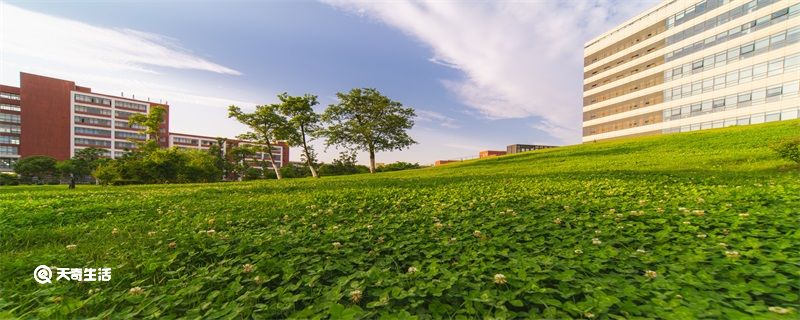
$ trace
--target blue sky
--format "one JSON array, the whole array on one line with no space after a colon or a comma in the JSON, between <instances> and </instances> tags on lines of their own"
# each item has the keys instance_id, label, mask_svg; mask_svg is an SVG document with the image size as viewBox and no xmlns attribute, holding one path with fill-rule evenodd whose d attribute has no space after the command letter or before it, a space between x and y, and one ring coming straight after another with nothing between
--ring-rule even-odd
<instances>
[{"instance_id":1,"label":"blue sky","mask_svg":"<svg viewBox=\"0 0 800 320\"><path fill-rule=\"evenodd\" d=\"M378 162L408 161L429 164L436 160L475 156L482 149L502 150L510 143L574 144L579 142L583 42L647 9L659 1L613 1L609 0L501 2L458 2L346 1L330 0L322 2L296 1L3 1L0 5L0 83L17 85L20 71L68 79L101 93L133 95L138 99L165 100L171 105L171 130L184 133L233 137L245 128L226 117L226 107L234 103L248 109L257 104L273 103L278 92L318 94L321 102L320 110L334 101L335 93L355 87L375 87L391 98L416 109L419 116L411 135L420 143L407 150L378 154ZM336 150L324 151L320 142L316 143L325 162L337 156ZM299 159L299 153L294 149L290 158Z\"/></svg>"}]
</instances>

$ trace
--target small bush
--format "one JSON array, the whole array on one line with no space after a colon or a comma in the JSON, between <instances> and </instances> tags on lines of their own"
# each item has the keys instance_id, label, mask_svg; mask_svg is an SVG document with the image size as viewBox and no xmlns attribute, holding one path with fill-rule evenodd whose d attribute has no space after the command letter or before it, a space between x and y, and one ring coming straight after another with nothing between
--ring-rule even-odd
<instances>
[{"instance_id":1,"label":"small bush","mask_svg":"<svg viewBox=\"0 0 800 320\"><path fill-rule=\"evenodd\" d=\"M141 184L142 184L142 182L138 180L130 179L116 179L118 180L113 180L110 184L114 186L132 185Z\"/></svg>"},{"instance_id":2,"label":"small bush","mask_svg":"<svg viewBox=\"0 0 800 320\"><path fill-rule=\"evenodd\" d=\"M782 142L774 148L781 158L788 160L793 161L800 164L800 138L795 138Z\"/></svg>"}]
</instances>

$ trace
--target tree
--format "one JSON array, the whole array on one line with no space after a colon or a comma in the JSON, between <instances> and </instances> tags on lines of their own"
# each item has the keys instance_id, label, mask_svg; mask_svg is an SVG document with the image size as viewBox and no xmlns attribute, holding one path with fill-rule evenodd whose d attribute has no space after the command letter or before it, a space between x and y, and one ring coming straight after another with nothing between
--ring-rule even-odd
<instances>
[{"instance_id":1,"label":"tree","mask_svg":"<svg viewBox=\"0 0 800 320\"><path fill-rule=\"evenodd\" d=\"M166 112L166 108L159 105L152 106L147 114L133 114L128 118L128 122L132 125L139 125L144 127L141 132L147 136L147 140L143 143L137 141L133 141L138 144L141 150L147 152L158 149L162 123L163 123Z\"/></svg>"},{"instance_id":2,"label":"tree","mask_svg":"<svg viewBox=\"0 0 800 320\"><path fill-rule=\"evenodd\" d=\"M47 156L30 156L20 160L14 165L14 169L17 174L20 175L21 179L29 182L34 180L43 181L52 177L56 172L56 161L54 158Z\"/></svg>"},{"instance_id":3,"label":"tree","mask_svg":"<svg viewBox=\"0 0 800 320\"><path fill-rule=\"evenodd\" d=\"M365 151L369 153L370 159L370 172L375 174L375 153L381 151L400 150L416 143L406 132L413 127L415 114L413 108L404 108L402 104L392 100L380 94L375 88L356 88L347 93L337 93L338 103L329 106L322 115L322 121L328 124L327 128L319 130L319 135L327 139L326 146L336 145L358 151Z\"/></svg>"},{"instance_id":4,"label":"tree","mask_svg":"<svg viewBox=\"0 0 800 320\"><path fill-rule=\"evenodd\" d=\"M247 172L250 167L246 162L246 158L254 156L257 152L249 146L245 145L238 146L232 147L229 153L231 157L234 164L232 170L234 174L239 181L243 180Z\"/></svg>"},{"instance_id":5,"label":"tree","mask_svg":"<svg viewBox=\"0 0 800 320\"><path fill-rule=\"evenodd\" d=\"M74 156L70 159L58 162L56 166L58 171L65 177L69 177L69 188L74 190L77 178L84 178L92 173L98 166L105 150L98 148L87 148L76 151Z\"/></svg>"},{"instance_id":6,"label":"tree","mask_svg":"<svg viewBox=\"0 0 800 320\"><path fill-rule=\"evenodd\" d=\"M315 135L320 128L319 123L320 119L318 114L314 112L313 107L318 104L317 100L317 96L308 94L301 96L289 96L286 92L277 96L281 102L279 106L280 111L283 116L287 117L287 122L290 129L287 139L289 145L302 147L303 158L313 177L320 178L314 166L316 155L314 151L308 144L307 137Z\"/></svg>"},{"instance_id":7,"label":"tree","mask_svg":"<svg viewBox=\"0 0 800 320\"><path fill-rule=\"evenodd\" d=\"M233 165L229 161L229 153L225 147L227 143L227 139L223 138L217 138L216 143L211 145L208 150L209 154L214 157L215 161L214 160L215 165L222 173L222 178L227 179L230 175L233 170Z\"/></svg>"},{"instance_id":8,"label":"tree","mask_svg":"<svg viewBox=\"0 0 800 320\"><path fill-rule=\"evenodd\" d=\"M329 176L342 175L349 175L370 172L368 167L356 164L356 154L351 151L344 151L340 153L339 158L333 160L331 164L322 164L319 169L320 174Z\"/></svg>"},{"instance_id":9,"label":"tree","mask_svg":"<svg viewBox=\"0 0 800 320\"><path fill-rule=\"evenodd\" d=\"M252 113L244 113L239 107L232 105L229 108L229 118L234 118L241 123L246 125L250 128L250 132L237 136L239 139L251 141L266 146L266 148L261 147L261 151L267 153L269 157L269 161L278 179L282 178L279 169L274 160L274 156L272 148L272 141L283 140L288 137L290 132L287 121L284 117L279 114L279 107L277 104L256 106L256 110Z\"/></svg>"}]
</instances>

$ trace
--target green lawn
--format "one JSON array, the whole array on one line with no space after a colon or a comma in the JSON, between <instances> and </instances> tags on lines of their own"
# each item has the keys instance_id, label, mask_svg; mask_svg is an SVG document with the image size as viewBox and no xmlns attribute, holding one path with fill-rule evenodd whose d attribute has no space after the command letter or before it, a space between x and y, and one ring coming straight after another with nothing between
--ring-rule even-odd
<instances>
[{"instance_id":1,"label":"green lawn","mask_svg":"<svg viewBox=\"0 0 800 320\"><path fill-rule=\"evenodd\" d=\"M583 318L729 318L798 319L800 307L800 169L779 157L768 147L784 138L800 136L800 120L777 123L573 146L410 171L331 178L186 185L111 187L80 186L74 192L63 186L29 187L0 187L0 318L105 317L300 318L471 318L482 317ZM113 267L111 282L60 281L40 285L33 280L33 268L42 264L54 267Z\"/></svg>"}]
</instances>

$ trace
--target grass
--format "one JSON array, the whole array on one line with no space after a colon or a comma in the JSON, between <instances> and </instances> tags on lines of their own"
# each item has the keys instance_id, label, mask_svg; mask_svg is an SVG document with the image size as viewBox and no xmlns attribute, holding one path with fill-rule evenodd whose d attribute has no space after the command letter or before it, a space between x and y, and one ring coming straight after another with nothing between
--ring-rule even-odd
<instances>
[{"instance_id":1,"label":"grass","mask_svg":"<svg viewBox=\"0 0 800 320\"><path fill-rule=\"evenodd\" d=\"M797 318L800 307L800 169L779 157L769 147L781 140L800 135L800 120L573 146L423 169L370 175L237 183L111 187L80 186L74 192L63 186L0 187L0 317L41 318L171 318L180 316L210 318L476 318L700 318ZM53 267L113 267L111 282L60 281L42 285L31 279L34 267L43 264Z\"/></svg>"}]
</instances>

